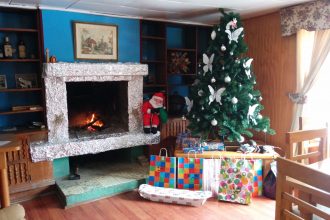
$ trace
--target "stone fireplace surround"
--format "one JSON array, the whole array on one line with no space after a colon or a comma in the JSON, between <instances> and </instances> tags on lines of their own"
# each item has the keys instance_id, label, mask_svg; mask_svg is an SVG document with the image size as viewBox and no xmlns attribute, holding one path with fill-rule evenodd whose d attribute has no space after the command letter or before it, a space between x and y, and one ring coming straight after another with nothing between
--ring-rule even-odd
<instances>
[{"instance_id":1,"label":"stone fireplace surround","mask_svg":"<svg viewBox=\"0 0 330 220\"><path fill-rule=\"evenodd\" d=\"M44 67L43 75L45 84L46 112L48 131L48 141L32 143L30 147L32 161L35 162L85 154L93 154L110 150L159 143L160 137L159 133L155 134L144 134L142 126L142 115L141 108L143 100L143 76L148 74L148 66L144 64L124 63L46 63ZM102 134L101 136L78 139L70 139L69 136L67 100L66 82L86 82L88 81L100 82L111 81L128 81L128 132L113 134Z\"/></svg>"}]
</instances>

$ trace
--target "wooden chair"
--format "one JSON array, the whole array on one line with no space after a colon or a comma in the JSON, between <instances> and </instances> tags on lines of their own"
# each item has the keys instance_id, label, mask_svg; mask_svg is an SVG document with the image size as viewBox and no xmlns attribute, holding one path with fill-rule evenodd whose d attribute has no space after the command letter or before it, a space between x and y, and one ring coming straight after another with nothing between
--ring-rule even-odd
<instances>
[{"instance_id":1,"label":"wooden chair","mask_svg":"<svg viewBox=\"0 0 330 220\"><path fill-rule=\"evenodd\" d=\"M317 129L320 128L327 127L328 129L328 122L327 122L324 120L318 118L310 117L299 117L299 130ZM316 140L310 140L309 142L301 144L302 146L302 150L303 148L307 149L308 152L311 152L318 151L319 141L319 139L314 139ZM318 161L318 158L316 157L312 157L310 158L309 159L309 163L314 163Z\"/></svg>"},{"instance_id":2,"label":"wooden chair","mask_svg":"<svg viewBox=\"0 0 330 220\"><path fill-rule=\"evenodd\" d=\"M300 162L304 159L308 159L308 163L310 163L309 159L313 157L317 157L318 161L323 159L326 158L327 142L327 128L321 128L323 129L301 130L292 132L288 132L286 135L286 141L287 145L286 150L286 156L288 159ZM316 140L314 139L319 139L319 145L317 149L317 151L312 152L308 152L302 149L306 146L304 146L303 142L312 140ZM298 149L298 153L296 155L295 151L295 147L299 148Z\"/></svg>"},{"instance_id":3,"label":"wooden chair","mask_svg":"<svg viewBox=\"0 0 330 220\"><path fill-rule=\"evenodd\" d=\"M328 208L330 208L330 176L317 170L297 162L278 157L277 159L277 170L276 195L276 205L275 218L276 220L291 219L311 219L313 214L325 219L330 219L330 214L322 208L314 204L319 204L324 205ZM291 189L293 188L305 193L309 198L307 201L293 195ZM298 205L299 210L304 210L299 213L292 212L292 203Z\"/></svg>"}]
</instances>

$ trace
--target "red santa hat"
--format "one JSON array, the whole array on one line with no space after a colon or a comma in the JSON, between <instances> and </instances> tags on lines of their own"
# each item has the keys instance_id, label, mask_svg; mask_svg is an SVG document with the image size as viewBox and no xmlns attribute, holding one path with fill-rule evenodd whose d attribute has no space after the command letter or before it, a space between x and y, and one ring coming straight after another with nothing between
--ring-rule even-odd
<instances>
[{"instance_id":1,"label":"red santa hat","mask_svg":"<svg viewBox=\"0 0 330 220\"><path fill-rule=\"evenodd\" d=\"M164 94L160 92L156 93L152 96L155 97L153 96L160 98L164 101Z\"/></svg>"}]
</instances>

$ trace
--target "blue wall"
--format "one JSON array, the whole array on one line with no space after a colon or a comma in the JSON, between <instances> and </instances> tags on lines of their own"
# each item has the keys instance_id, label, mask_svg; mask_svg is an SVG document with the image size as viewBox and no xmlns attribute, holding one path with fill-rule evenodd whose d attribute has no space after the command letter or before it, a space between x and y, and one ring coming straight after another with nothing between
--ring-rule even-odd
<instances>
[{"instance_id":1,"label":"blue wall","mask_svg":"<svg viewBox=\"0 0 330 220\"><path fill-rule=\"evenodd\" d=\"M49 49L51 55L55 55L58 61L69 62L75 62L74 57L73 23L73 21L112 24L118 25L118 45L119 43L118 51L119 57L118 62L139 62L140 60L139 22L139 20L135 19L117 18L97 15L51 10L42 10L43 27L44 35L44 47Z\"/></svg>"},{"instance_id":2,"label":"blue wall","mask_svg":"<svg viewBox=\"0 0 330 220\"><path fill-rule=\"evenodd\" d=\"M139 20L133 19L117 18L97 15L51 10L42 10L43 27L44 35L44 49L48 48L50 51L50 55L55 55L58 61L67 62L76 62L79 60L74 60L74 53L73 26L73 21L99 23L110 24L114 24L118 26L118 48L119 62L140 62L140 37ZM54 177L57 178L65 176L69 174L69 163L68 158L63 158L54 160L53 167L54 165Z\"/></svg>"}]
</instances>

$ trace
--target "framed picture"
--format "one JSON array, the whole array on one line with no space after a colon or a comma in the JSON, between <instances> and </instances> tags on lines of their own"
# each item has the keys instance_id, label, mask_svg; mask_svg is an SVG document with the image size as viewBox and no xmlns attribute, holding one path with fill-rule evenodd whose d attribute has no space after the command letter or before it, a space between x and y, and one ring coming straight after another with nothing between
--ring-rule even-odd
<instances>
[{"instance_id":1,"label":"framed picture","mask_svg":"<svg viewBox=\"0 0 330 220\"><path fill-rule=\"evenodd\" d=\"M16 86L16 88L36 88L38 87L37 80L37 75L35 74L15 74Z\"/></svg>"},{"instance_id":2,"label":"framed picture","mask_svg":"<svg viewBox=\"0 0 330 220\"><path fill-rule=\"evenodd\" d=\"M118 27L115 25L101 24L93 23L73 22L74 36L74 43L75 59L86 60L101 60L118 61Z\"/></svg>"},{"instance_id":3,"label":"framed picture","mask_svg":"<svg viewBox=\"0 0 330 220\"><path fill-rule=\"evenodd\" d=\"M0 89L6 89L7 88L7 84L6 77L5 75L0 75Z\"/></svg>"}]
</instances>

